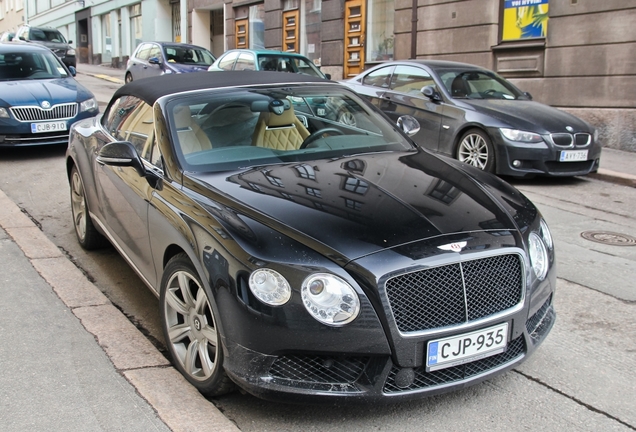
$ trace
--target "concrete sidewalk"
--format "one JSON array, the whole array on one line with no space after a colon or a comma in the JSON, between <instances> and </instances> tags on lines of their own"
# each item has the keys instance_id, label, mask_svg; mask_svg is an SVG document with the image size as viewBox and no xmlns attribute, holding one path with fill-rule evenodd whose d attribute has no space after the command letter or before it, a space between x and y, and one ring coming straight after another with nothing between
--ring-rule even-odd
<instances>
[{"instance_id":1,"label":"concrete sidewalk","mask_svg":"<svg viewBox=\"0 0 636 432\"><path fill-rule=\"evenodd\" d=\"M91 430L164 431L238 431L235 425L225 417L175 370L166 359L146 338L84 275L4 193L0 190L0 313L0 422L2 431L48 430L83 431Z\"/></svg>"}]
</instances>

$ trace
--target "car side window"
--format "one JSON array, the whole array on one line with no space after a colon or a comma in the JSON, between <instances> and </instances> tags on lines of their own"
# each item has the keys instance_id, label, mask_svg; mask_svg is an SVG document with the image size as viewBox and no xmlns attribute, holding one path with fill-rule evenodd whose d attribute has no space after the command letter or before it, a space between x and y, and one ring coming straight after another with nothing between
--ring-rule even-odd
<instances>
[{"instance_id":1,"label":"car side window","mask_svg":"<svg viewBox=\"0 0 636 432\"><path fill-rule=\"evenodd\" d=\"M150 50L149 53L149 57L147 58L158 58L160 61L162 58L161 51L159 47L155 45L152 45Z\"/></svg>"},{"instance_id":2,"label":"car side window","mask_svg":"<svg viewBox=\"0 0 636 432\"><path fill-rule=\"evenodd\" d=\"M138 50L136 57L141 60L148 60L150 52L150 48L153 46L149 44L142 44Z\"/></svg>"},{"instance_id":3,"label":"car side window","mask_svg":"<svg viewBox=\"0 0 636 432\"><path fill-rule=\"evenodd\" d=\"M363 85L385 88L388 89L390 85L390 81L394 66L389 66L374 71L365 76L362 81Z\"/></svg>"},{"instance_id":4,"label":"car side window","mask_svg":"<svg viewBox=\"0 0 636 432\"><path fill-rule=\"evenodd\" d=\"M244 71L247 70L255 70L255 61L254 56L250 53L240 53L235 66L234 70Z\"/></svg>"},{"instance_id":5,"label":"car side window","mask_svg":"<svg viewBox=\"0 0 636 432\"><path fill-rule=\"evenodd\" d=\"M127 139L125 128L125 125L131 115L140 104L143 103L139 98L132 96L122 96L111 104L107 109L102 119L102 123L107 132L117 140L123 141Z\"/></svg>"},{"instance_id":6,"label":"car side window","mask_svg":"<svg viewBox=\"0 0 636 432\"><path fill-rule=\"evenodd\" d=\"M232 70L235 61L238 56L238 52L233 52L235 53L230 53L223 57L221 61L219 62L218 67L223 70Z\"/></svg>"},{"instance_id":7,"label":"car side window","mask_svg":"<svg viewBox=\"0 0 636 432\"><path fill-rule=\"evenodd\" d=\"M432 77L424 70L417 67L409 66L397 66L393 75L391 85L391 89L400 92L416 95L421 95L421 89L425 86L436 84L435 83Z\"/></svg>"}]
</instances>

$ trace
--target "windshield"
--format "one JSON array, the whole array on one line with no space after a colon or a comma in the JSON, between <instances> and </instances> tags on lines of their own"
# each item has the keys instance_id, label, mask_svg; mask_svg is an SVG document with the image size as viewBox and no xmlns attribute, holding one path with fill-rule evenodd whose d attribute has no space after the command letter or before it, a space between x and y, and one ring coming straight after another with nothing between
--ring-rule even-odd
<instances>
[{"instance_id":1,"label":"windshield","mask_svg":"<svg viewBox=\"0 0 636 432\"><path fill-rule=\"evenodd\" d=\"M164 47L164 54L168 63L176 63L194 65L209 66L213 63L215 59L211 53L207 50L202 48L195 48L169 45Z\"/></svg>"},{"instance_id":2,"label":"windshield","mask_svg":"<svg viewBox=\"0 0 636 432\"><path fill-rule=\"evenodd\" d=\"M447 69L440 69L436 71L445 87L453 98L484 99L504 99L508 100L523 99L528 99L525 95L509 82L492 72L483 70Z\"/></svg>"},{"instance_id":3,"label":"windshield","mask_svg":"<svg viewBox=\"0 0 636 432\"><path fill-rule=\"evenodd\" d=\"M10 53L0 53L0 80L20 80L31 79L35 80L42 79L65 78L69 76L67 71L54 54L50 52L14 52Z\"/></svg>"},{"instance_id":4,"label":"windshield","mask_svg":"<svg viewBox=\"0 0 636 432\"><path fill-rule=\"evenodd\" d=\"M301 57L268 54L266 55L259 55L259 70L287 72L304 74L322 78L326 76L311 62Z\"/></svg>"},{"instance_id":5,"label":"windshield","mask_svg":"<svg viewBox=\"0 0 636 432\"><path fill-rule=\"evenodd\" d=\"M63 35L58 31L54 29L44 29L32 28L29 32L29 38L34 41L45 41L59 43L67 43Z\"/></svg>"},{"instance_id":6,"label":"windshield","mask_svg":"<svg viewBox=\"0 0 636 432\"><path fill-rule=\"evenodd\" d=\"M178 156L185 170L196 172L210 172L228 170L266 164L314 160L363 153L413 149L411 143L390 123L351 92L345 89L314 86L293 86L263 89L236 89L201 93L176 99L167 105L168 120L171 124L172 138Z\"/></svg>"}]
</instances>

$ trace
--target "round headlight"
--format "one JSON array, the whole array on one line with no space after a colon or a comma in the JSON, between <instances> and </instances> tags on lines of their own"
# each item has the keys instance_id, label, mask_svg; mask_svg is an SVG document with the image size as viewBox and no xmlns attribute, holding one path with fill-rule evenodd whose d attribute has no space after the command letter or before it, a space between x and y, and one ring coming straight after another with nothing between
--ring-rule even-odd
<instances>
[{"instance_id":1,"label":"round headlight","mask_svg":"<svg viewBox=\"0 0 636 432\"><path fill-rule=\"evenodd\" d=\"M287 302L291 297L291 287L285 278L276 271L269 269L258 269L251 274L249 280L249 287L253 294L261 301L269 305L278 306Z\"/></svg>"},{"instance_id":2,"label":"round headlight","mask_svg":"<svg viewBox=\"0 0 636 432\"><path fill-rule=\"evenodd\" d=\"M529 236L529 254L532 267L538 279L543 280L547 274L548 266L548 257L546 248L544 243L538 234L532 231Z\"/></svg>"},{"instance_id":3,"label":"round headlight","mask_svg":"<svg viewBox=\"0 0 636 432\"><path fill-rule=\"evenodd\" d=\"M549 229L547 223L542 218L540 221L540 231L541 237L547 247L550 251L553 247L553 240Z\"/></svg>"},{"instance_id":4,"label":"round headlight","mask_svg":"<svg viewBox=\"0 0 636 432\"><path fill-rule=\"evenodd\" d=\"M354 320L357 316L360 310L360 303L358 295L352 287L342 279L334 275L322 273L312 275L303 281L301 292L303 303L308 312L317 320L325 324L333 326L342 326Z\"/></svg>"}]
</instances>

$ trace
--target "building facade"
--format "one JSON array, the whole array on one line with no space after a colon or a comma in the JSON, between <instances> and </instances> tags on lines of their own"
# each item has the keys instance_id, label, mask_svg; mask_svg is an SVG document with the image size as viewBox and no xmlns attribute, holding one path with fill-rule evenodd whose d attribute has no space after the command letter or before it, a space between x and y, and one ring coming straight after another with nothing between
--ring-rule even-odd
<instances>
[{"instance_id":1,"label":"building facade","mask_svg":"<svg viewBox=\"0 0 636 432\"><path fill-rule=\"evenodd\" d=\"M533 95L534 99L571 112L598 127L604 146L636 152L636 25L636 0L216 0L23 0L26 18L30 24L47 25L59 28L65 36L76 42L80 62L123 65L139 42L152 40L189 42L208 48L217 56L231 48L262 48L293 51L306 55L336 80L353 76L370 66L390 59L436 58L473 63L496 71ZM20 0L0 0L0 5L17 4Z\"/></svg>"}]
</instances>

